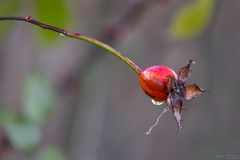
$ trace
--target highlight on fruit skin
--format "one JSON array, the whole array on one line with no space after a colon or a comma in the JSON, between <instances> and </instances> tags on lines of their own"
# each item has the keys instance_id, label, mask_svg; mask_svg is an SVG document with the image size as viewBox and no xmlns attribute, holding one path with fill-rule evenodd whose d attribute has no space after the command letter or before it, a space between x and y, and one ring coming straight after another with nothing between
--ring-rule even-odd
<instances>
[{"instance_id":1,"label":"highlight on fruit skin","mask_svg":"<svg viewBox=\"0 0 240 160\"><path fill-rule=\"evenodd\" d=\"M140 73L139 78L140 85L144 92L149 96L150 96L154 104L161 104L161 102L165 102L165 107L163 111L160 115L162 116L166 111L171 111L177 123L178 127L178 133L182 127L181 123L182 119L182 108L183 110L182 103L183 105L182 99L190 100L198 96L202 93L208 91L201 88L197 85L193 83L191 84L186 84L187 80L190 75L190 69L191 65L195 63L195 60L190 59L188 64L179 70L177 75L174 70L166 66L153 66L148 68L144 70ZM147 133L150 134L153 127L155 127L160 117L159 115L157 122L151 127Z\"/></svg>"}]
</instances>

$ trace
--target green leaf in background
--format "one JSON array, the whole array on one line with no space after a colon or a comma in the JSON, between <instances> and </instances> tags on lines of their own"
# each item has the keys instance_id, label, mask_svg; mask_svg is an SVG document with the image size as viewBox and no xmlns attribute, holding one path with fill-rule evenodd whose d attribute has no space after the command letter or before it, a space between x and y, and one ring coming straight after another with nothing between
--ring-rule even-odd
<instances>
[{"instance_id":1,"label":"green leaf in background","mask_svg":"<svg viewBox=\"0 0 240 160\"><path fill-rule=\"evenodd\" d=\"M214 0L195 0L189 4L188 4L179 11L173 19L172 23L170 27L170 34L171 38L176 40L179 39L191 38L191 37L195 36L203 31L207 26L212 16L214 5Z\"/></svg>"},{"instance_id":2,"label":"green leaf in background","mask_svg":"<svg viewBox=\"0 0 240 160\"><path fill-rule=\"evenodd\" d=\"M44 22L45 23L59 27L66 27L66 26L69 21L69 8L67 4L68 1L64 0L36 0L35 3L35 13L34 17L40 21ZM48 41L55 40L59 35L50 31L46 30L39 30L40 34L44 41L46 40Z\"/></svg>"},{"instance_id":3,"label":"green leaf in background","mask_svg":"<svg viewBox=\"0 0 240 160\"><path fill-rule=\"evenodd\" d=\"M37 155L37 160L65 160L65 157L61 151L56 148L52 147L48 147L46 148L45 148L39 152L38 157Z\"/></svg>"},{"instance_id":4,"label":"green leaf in background","mask_svg":"<svg viewBox=\"0 0 240 160\"><path fill-rule=\"evenodd\" d=\"M1 1L0 10L0 15L7 16L14 14L19 8L19 7L21 3L21 1L17 0L4 0L6 1Z\"/></svg>"},{"instance_id":5,"label":"green leaf in background","mask_svg":"<svg viewBox=\"0 0 240 160\"><path fill-rule=\"evenodd\" d=\"M6 123L13 121L16 117L16 114L9 110L8 108L4 107L0 107L0 124L3 125Z\"/></svg>"},{"instance_id":6,"label":"green leaf in background","mask_svg":"<svg viewBox=\"0 0 240 160\"><path fill-rule=\"evenodd\" d=\"M45 77L41 75L36 73L31 73L33 74L30 74L26 77L24 89L23 94L23 111L26 118L27 119L33 123L40 124L44 122L49 116L52 112L53 108L54 97L54 93L49 81Z\"/></svg>"},{"instance_id":7,"label":"green leaf in background","mask_svg":"<svg viewBox=\"0 0 240 160\"><path fill-rule=\"evenodd\" d=\"M11 121L4 123L4 128L7 134L11 141L11 143L15 149L22 151L28 151L32 149L37 145L39 144L40 138L40 132L38 127L32 124L22 120L16 119L13 121Z\"/></svg>"},{"instance_id":8,"label":"green leaf in background","mask_svg":"<svg viewBox=\"0 0 240 160\"><path fill-rule=\"evenodd\" d=\"M1 0L0 5L0 15L3 16L7 16L16 14L16 13L18 10L20 6L21 2L22 1L16 0ZM8 23L1 23L0 28L0 36L4 36L2 35L6 34L6 29L9 29L9 25L11 24Z\"/></svg>"},{"instance_id":9,"label":"green leaf in background","mask_svg":"<svg viewBox=\"0 0 240 160\"><path fill-rule=\"evenodd\" d=\"M6 108L1 107L0 110L0 124L3 128L11 142L11 145L16 149L20 151L28 151L32 149L37 145L39 144L40 138L40 133L39 128L21 118L20 115L17 114Z\"/></svg>"}]
</instances>

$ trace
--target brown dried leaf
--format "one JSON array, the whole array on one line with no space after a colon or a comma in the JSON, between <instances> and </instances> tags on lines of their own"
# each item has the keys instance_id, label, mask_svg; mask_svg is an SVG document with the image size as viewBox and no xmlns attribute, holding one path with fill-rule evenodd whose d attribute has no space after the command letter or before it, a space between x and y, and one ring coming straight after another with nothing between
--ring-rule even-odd
<instances>
[{"instance_id":1,"label":"brown dried leaf","mask_svg":"<svg viewBox=\"0 0 240 160\"><path fill-rule=\"evenodd\" d=\"M182 117L181 119L182 104L182 100L180 99L174 99L174 97L168 97L167 102L166 104L169 110L172 111L177 122L178 128L178 133L182 127L181 125Z\"/></svg>"},{"instance_id":2,"label":"brown dried leaf","mask_svg":"<svg viewBox=\"0 0 240 160\"><path fill-rule=\"evenodd\" d=\"M198 86L199 85L193 84L188 84L190 85L186 85L184 92L184 98L187 100L189 100L196 97L200 95L202 93L207 91L203 89Z\"/></svg>"},{"instance_id":3,"label":"brown dried leaf","mask_svg":"<svg viewBox=\"0 0 240 160\"><path fill-rule=\"evenodd\" d=\"M181 68L178 74L178 79L184 83L185 83L187 79L190 75L189 73L191 70L190 69L191 65L195 63L195 60L191 59L190 59L188 64L184 67Z\"/></svg>"},{"instance_id":4,"label":"brown dried leaf","mask_svg":"<svg viewBox=\"0 0 240 160\"><path fill-rule=\"evenodd\" d=\"M174 116L177 122L178 126L178 131L179 133L182 127L181 124L182 119L181 116L181 111L180 110L175 108L174 111Z\"/></svg>"},{"instance_id":5,"label":"brown dried leaf","mask_svg":"<svg viewBox=\"0 0 240 160\"><path fill-rule=\"evenodd\" d=\"M178 126L178 133L182 127L181 124L182 118L181 117L182 105L182 101L183 100L179 99L173 104L172 108L173 106L173 110L172 110L174 114L174 116L177 122Z\"/></svg>"}]
</instances>

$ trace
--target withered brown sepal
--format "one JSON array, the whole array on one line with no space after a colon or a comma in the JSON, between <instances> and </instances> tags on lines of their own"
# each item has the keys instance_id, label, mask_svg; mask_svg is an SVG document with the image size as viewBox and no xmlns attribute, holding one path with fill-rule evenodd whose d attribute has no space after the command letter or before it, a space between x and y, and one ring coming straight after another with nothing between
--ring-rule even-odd
<instances>
[{"instance_id":1,"label":"withered brown sepal","mask_svg":"<svg viewBox=\"0 0 240 160\"><path fill-rule=\"evenodd\" d=\"M182 100L184 99L189 100L198 96L202 93L206 91L195 84L186 84L187 80L188 79L190 75L190 71L191 65L195 63L195 60L190 59L188 64L186 66L182 67L178 73L178 79L175 79L175 78L171 76L166 76L169 78L168 91L168 95L166 103L166 107L173 113L178 125L178 133L182 127L181 124L182 118L181 113L183 108L182 107Z\"/></svg>"}]
</instances>

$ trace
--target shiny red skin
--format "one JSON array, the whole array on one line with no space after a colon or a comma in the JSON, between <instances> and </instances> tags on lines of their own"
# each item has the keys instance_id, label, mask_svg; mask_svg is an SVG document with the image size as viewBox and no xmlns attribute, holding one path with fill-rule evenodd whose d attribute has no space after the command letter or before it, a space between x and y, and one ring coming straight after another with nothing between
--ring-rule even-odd
<instances>
[{"instance_id":1,"label":"shiny red skin","mask_svg":"<svg viewBox=\"0 0 240 160\"><path fill-rule=\"evenodd\" d=\"M168 93L168 83L169 81L167 77L165 76L173 76L176 80L177 78L177 74L171 68L164 66L152 66L142 71L139 76L140 85L144 92L154 100L160 102L164 101L167 99Z\"/></svg>"}]
</instances>

